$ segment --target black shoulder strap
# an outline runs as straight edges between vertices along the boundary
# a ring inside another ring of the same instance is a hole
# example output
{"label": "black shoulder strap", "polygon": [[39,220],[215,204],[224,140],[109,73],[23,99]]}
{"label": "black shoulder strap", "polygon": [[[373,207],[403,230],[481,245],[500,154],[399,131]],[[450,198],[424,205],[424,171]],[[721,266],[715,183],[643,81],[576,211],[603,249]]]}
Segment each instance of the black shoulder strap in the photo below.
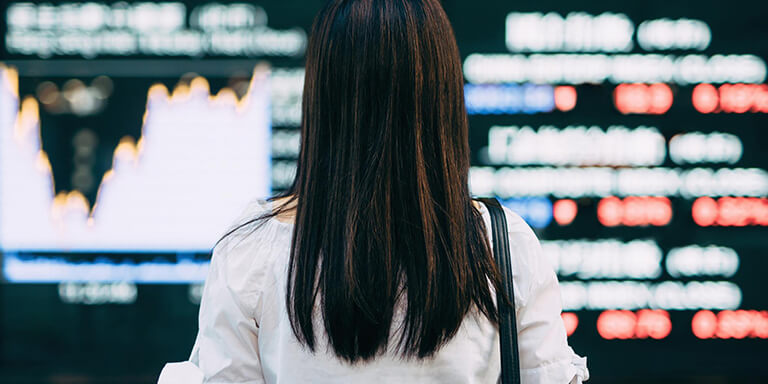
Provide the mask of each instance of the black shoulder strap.
{"label": "black shoulder strap", "polygon": [[512,270],[506,216],[499,202],[494,198],[480,198],[479,200],[485,204],[490,214],[494,257],[501,274],[504,291],[509,299],[511,307],[505,304],[501,294],[497,293],[497,304],[499,308],[500,320],[499,326],[501,354],[501,376],[499,382],[503,384],[520,384],[519,352],[518,348]]}

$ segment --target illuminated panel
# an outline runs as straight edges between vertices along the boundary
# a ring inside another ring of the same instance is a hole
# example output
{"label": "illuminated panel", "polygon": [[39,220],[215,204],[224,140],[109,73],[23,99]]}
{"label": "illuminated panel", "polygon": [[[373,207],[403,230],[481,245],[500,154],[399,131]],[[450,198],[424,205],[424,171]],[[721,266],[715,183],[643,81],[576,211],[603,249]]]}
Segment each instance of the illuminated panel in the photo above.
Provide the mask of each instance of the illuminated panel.
{"label": "illuminated panel", "polygon": [[588,310],[623,309],[631,310],[649,308],[656,308],[668,310],[726,309],[737,309],[742,303],[742,292],[740,286],[728,281],[692,281],[688,282],[672,281],[653,282],[643,281],[563,281],[560,285],[563,302],[563,309],[569,311]]}
{"label": "illuminated panel", "polygon": [[279,161],[274,161],[272,165],[273,188],[278,188],[287,189],[292,183],[295,178],[297,167],[296,161],[290,160],[281,160]]}
{"label": "illuminated panel", "polygon": [[714,226],[736,227],[751,226],[768,226],[768,198],[722,197],[716,200],[710,197],[700,197],[694,203],[692,207],[692,218],[696,224],[703,227]]}
{"label": "illuminated panel", "polygon": [[300,149],[300,142],[301,140],[300,131],[296,130],[287,131],[285,130],[279,130],[277,131],[273,131],[272,136],[272,152],[273,158],[277,157],[296,158],[298,157]]}
{"label": "illuminated panel", "polygon": [[113,260],[96,256],[92,261],[74,262],[62,256],[43,256],[35,255],[22,257],[13,253],[5,253],[4,259],[3,273],[6,280],[12,283],[35,283],[39,284],[65,282],[121,282],[161,284],[199,283],[204,281],[207,275],[209,265],[208,261],[197,260],[180,257],[176,263],[162,260],[135,262],[124,260],[117,262]]}
{"label": "illuminated panel", "polygon": [[305,72],[303,68],[274,68],[270,77],[271,96],[270,100],[272,107],[272,125],[286,127],[299,127],[301,122],[301,103],[303,92]]}
{"label": "illuminated panel", "polygon": [[626,310],[611,310],[602,312],[599,316],[597,322],[597,330],[601,337],[608,340],[617,339],[625,340],[628,339],[663,339],[667,337],[671,331],[672,325],[668,312],[661,310],[642,309],[636,313]]}
{"label": "illuminated panel", "polygon": [[712,113],[717,111],[719,107],[719,95],[717,90],[713,85],[707,84],[699,84],[694,89],[692,95],[692,102],[695,109],[702,113]]}
{"label": "illuminated panel", "polygon": [[631,196],[622,200],[616,197],[608,197],[601,199],[598,204],[597,213],[598,219],[603,226],[612,227],[621,225],[626,226],[663,226],[668,225],[672,218],[672,207],[669,199],[665,197],[641,197]]}
{"label": "illuminated panel", "polygon": [[592,167],[488,167],[476,166],[470,168],[470,185],[473,195],[495,195],[502,198],[551,195],[558,198],[566,198],[651,195],[656,196],[692,198],[704,196],[765,196],[768,192],[768,171],[756,168],[725,168],[715,169],[707,168],[677,169],[658,167],[624,168]]}
{"label": "illuminated panel", "polygon": [[662,250],[655,241],[647,240],[633,240],[629,242],[624,242],[615,239],[591,240],[544,240],[540,242],[544,253],[559,276],[564,277],[576,277],[583,280],[596,279],[654,279],[661,276],[662,270],[661,266]]}
{"label": "illuminated panel", "polygon": [[744,310],[729,310],[721,311],[716,314],[708,310],[700,310],[693,317],[691,326],[693,334],[700,339],[740,339],[749,338],[768,339],[768,311]]}
{"label": "illuminated panel", "polygon": [[115,149],[112,169],[105,174],[92,210],[79,192],[54,194],[52,171],[46,155],[41,149],[39,112],[36,100],[29,97],[19,104],[17,74],[12,70],[0,67],[0,210],[0,246],[7,251],[207,251],[251,199],[270,194],[270,146],[269,79],[265,72],[255,72],[245,98],[239,101],[231,90],[225,88],[216,96],[210,96],[207,80],[195,78],[189,86],[178,86],[171,95],[165,87],[158,85],[149,90],[141,138],[135,143],[128,137]]}
{"label": "illuminated panel", "polygon": [[488,132],[487,160],[489,164],[508,165],[574,165],[583,166],[592,165],[637,166],[661,165],[666,156],[666,141],[656,127],[641,126],[634,128],[619,125],[611,126],[606,129],[598,126],[572,125],[561,128],[545,124],[536,129],[530,126],[492,126]]}
{"label": "illuminated panel", "polygon": [[671,331],[672,327],[668,312],[663,310],[656,310],[644,309],[637,312],[637,323],[635,333],[635,337],[639,339],[644,339],[649,338],[658,340],[666,338]]}
{"label": "illuminated panel", "polygon": [[509,13],[506,20],[506,43],[509,51],[574,51],[593,52],[597,51],[616,52],[622,52],[631,50],[633,44],[632,39],[635,27],[626,15],[607,12],[596,16],[582,12],[573,12],[564,17],[554,12],[545,14],[539,13]]}
{"label": "illuminated panel", "polygon": [[559,225],[563,226],[570,225],[578,214],[578,206],[576,202],[569,199],[557,200],[553,205],[553,216],[555,220]]}
{"label": "illuminated panel", "polygon": [[619,112],[623,114],[665,114],[671,107],[674,100],[674,96],[669,86],[665,84],[653,84],[649,85],[641,84],[619,84],[614,91],[614,104]]}
{"label": "illuminated panel", "polygon": [[7,11],[8,29],[5,38],[5,49],[12,54],[33,55],[43,58],[61,55],[79,55],[86,58],[108,55],[128,56],[133,55],[183,56],[198,57],[206,55],[235,56],[294,56],[302,54],[306,45],[306,33],[300,29],[276,30],[267,26],[267,15],[263,8],[250,4],[206,4],[192,8],[187,13],[187,6],[180,2],[118,2],[109,5],[95,2],[82,2],[56,5],[46,4],[20,3],[11,4]]}
{"label": "illuminated panel", "polygon": [[563,312],[561,316],[565,326],[567,336],[571,336],[577,329],[579,324],[579,320],[577,314],[569,312]]}
{"label": "illuminated panel", "polygon": [[705,246],[692,245],[688,246],[670,249],[666,259],[666,271],[673,277],[702,277],[721,276],[726,278],[730,278],[735,274],[739,267],[740,261],[739,256],[735,250],[731,248],[711,245]]}
{"label": "illuminated panel", "polygon": [[657,83],[678,84],[682,85],[704,83],[745,83],[756,84],[763,83],[766,78],[766,62],[756,55],[721,55],[707,56],[694,54],[681,56],[653,54],[572,54],[568,53],[556,54],[488,54],[474,53],[467,56],[464,63],[464,75],[469,82],[475,84],[516,83],[525,83],[529,82],[547,84]]}
{"label": "illuminated panel", "polygon": [[547,85],[536,85],[532,84],[520,85],[515,84],[495,85],[476,85],[466,84],[465,89],[466,106],[468,114],[509,114],[551,112],[555,107],[555,100],[554,87]]}
{"label": "illuminated panel", "polygon": [[602,312],[598,318],[597,325],[598,332],[602,338],[610,340],[615,339],[629,339],[633,338],[637,321],[637,317],[635,313],[625,310],[621,311],[615,310]]}
{"label": "illuminated panel", "polygon": [[[654,240],[633,240],[626,242],[616,239],[594,240],[542,240],[541,244],[544,254],[559,276],[563,279],[560,283],[564,311],[597,310],[635,310],[653,308],[668,310],[713,309],[737,309],[741,305],[742,293],[738,285],[729,281],[700,281],[656,280],[662,276],[663,251]],[[689,245],[670,250],[666,256],[666,272],[673,278],[730,278],[737,272],[740,263],[738,254],[729,247]]]}
{"label": "illuminated panel", "polygon": [[71,304],[93,305],[114,304],[131,304],[135,303],[138,296],[138,290],[135,284],[124,282],[88,282],[84,283],[70,282],[65,283],[60,283],[58,289],[59,297],[64,303]]}
{"label": "illuminated panel", "polygon": [[535,228],[545,228],[552,220],[553,209],[551,201],[545,197],[532,197],[528,198],[506,199],[500,203],[519,215],[531,226]]}
{"label": "illuminated panel", "polygon": [[732,134],[716,132],[710,133],[693,132],[691,133],[677,134],[670,139],[669,144],[669,156],[671,160],[677,164],[720,163],[734,164],[741,160],[743,153],[743,147],[741,139],[737,136]]}
{"label": "illuminated panel", "polygon": [[698,112],[706,114],[713,113],[734,113],[738,114],[749,113],[768,113],[768,85],[764,84],[724,84],[717,88],[710,84],[699,84],[694,89],[692,96],[692,100],[694,107]]}
{"label": "illuminated panel", "polygon": [[701,20],[683,19],[672,20],[672,19],[664,18],[644,21],[637,27],[637,41],[641,48],[647,51],[662,50],[695,50],[702,51],[709,47],[711,40],[711,31],[708,25]]}
{"label": "illuminated panel", "polygon": [[570,111],[574,109],[576,105],[578,96],[575,87],[571,86],[559,86],[555,87],[554,94],[554,99],[556,108],[561,111],[565,112]]}

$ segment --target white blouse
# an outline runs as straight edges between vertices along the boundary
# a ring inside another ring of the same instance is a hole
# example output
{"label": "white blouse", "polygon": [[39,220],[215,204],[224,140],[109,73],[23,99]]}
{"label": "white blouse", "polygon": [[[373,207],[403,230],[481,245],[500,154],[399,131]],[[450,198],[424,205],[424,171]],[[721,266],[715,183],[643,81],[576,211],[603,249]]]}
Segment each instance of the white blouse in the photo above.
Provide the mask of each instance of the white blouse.
{"label": "white blouse", "polygon": [[[285,290],[293,224],[271,218],[255,230],[241,230],[220,243],[214,250],[208,275],[204,287],[199,315],[199,331],[188,362],[167,364],[160,375],[159,384],[192,383],[497,383],[500,371],[500,352],[498,331],[486,318],[476,314],[468,315],[455,336],[428,360],[404,361],[392,350],[368,363],[350,365],[339,360],[327,348],[327,338],[320,337],[316,354],[303,349],[293,334],[285,307]],[[579,384],[589,378],[586,359],[575,354],[568,344],[565,328],[560,316],[562,305],[556,274],[542,253],[538,239],[521,217],[505,207],[512,260],[521,374],[523,383]],[[258,198],[250,204],[240,219],[252,217],[272,208],[272,203]],[[490,215],[483,204],[481,208],[490,239]]]}

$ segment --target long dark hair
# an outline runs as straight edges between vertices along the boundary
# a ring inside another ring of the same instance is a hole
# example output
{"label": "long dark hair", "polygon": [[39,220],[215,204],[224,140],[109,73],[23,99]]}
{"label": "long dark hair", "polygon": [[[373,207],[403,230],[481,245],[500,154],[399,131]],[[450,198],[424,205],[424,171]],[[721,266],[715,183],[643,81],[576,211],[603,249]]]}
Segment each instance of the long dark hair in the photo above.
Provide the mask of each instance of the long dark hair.
{"label": "long dark hair", "polygon": [[289,206],[295,205],[295,221],[288,273],[286,304],[294,335],[313,352],[317,344],[312,311],[318,304],[330,345],[337,356],[350,362],[370,359],[387,349],[396,303],[404,298],[404,318],[396,345],[402,358],[429,357],[454,336],[473,306],[495,324],[499,321],[491,290],[501,287],[480,214],[473,206],[468,186],[469,157],[468,132],[460,58],[452,28],[438,0],[330,0],[316,17],[307,49],[300,152],[295,180],[289,190],[270,199],[287,198],[276,210],[253,221],[279,215]]}

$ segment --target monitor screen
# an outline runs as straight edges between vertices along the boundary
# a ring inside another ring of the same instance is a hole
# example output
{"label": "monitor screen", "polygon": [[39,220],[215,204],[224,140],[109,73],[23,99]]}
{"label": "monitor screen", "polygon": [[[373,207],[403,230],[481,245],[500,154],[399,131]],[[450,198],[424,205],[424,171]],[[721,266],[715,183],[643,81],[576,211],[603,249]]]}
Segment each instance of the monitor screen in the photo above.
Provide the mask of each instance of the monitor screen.
{"label": "monitor screen", "polygon": [[[760,271],[767,268],[768,232],[768,85],[766,79],[768,3],[748,1],[687,3],[652,0],[641,3],[590,0],[576,3],[559,0],[509,2],[444,0],[443,5],[454,28],[462,59],[471,148],[470,191],[477,196],[494,196],[526,220],[540,238],[544,256],[560,277],[564,321],[572,348],[588,358],[594,382],[616,383],[651,377],[660,382],[730,382],[767,378],[759,363],[768,358],[768,299]],[[185,359],[194,339],[198,306],[212,247],[252,200],[286,190],[294,178],[299,151],[304,54],[313,19],[322,1],[32,1],[6,1],[0,4],[0,152],[1,363],[9,369],[0,379],[84,376],[96,380],[152,382],[164,362]]]}

